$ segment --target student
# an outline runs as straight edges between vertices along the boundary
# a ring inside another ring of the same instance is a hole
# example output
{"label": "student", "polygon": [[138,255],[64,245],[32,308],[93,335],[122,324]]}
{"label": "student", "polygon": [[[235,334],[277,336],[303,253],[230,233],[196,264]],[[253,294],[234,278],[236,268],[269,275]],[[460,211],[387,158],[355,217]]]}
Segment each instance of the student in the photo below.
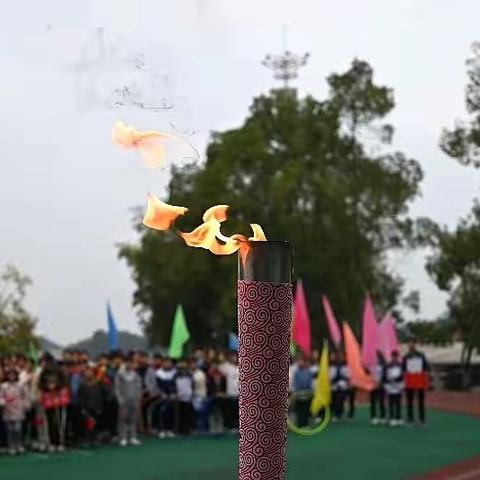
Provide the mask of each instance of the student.
{"label": "student", "polygon": [[236,353],[231,353],[227,361],[219,366],[220,369],[225,376],[226,385],[224,411],[224,425],[226,429],[233,433],[237,432],[239,427],[239,414],[238,410],[239,406],[238,400],[239,394],[239,381],[238,358]]}
{"label": "student", "polygon": [[25,452],[25,449],[23,445],[22,424],[25,418],[25,413],[30,404],[28,396],[27,389],[18,380],[18,375],[16,371],[12,369],[5,374],[5,381],[0,388],[0,404],[3,405],[3,420],[6,428],[8,452],[12,455]]}
{"label": "student", "polygon": [[79,433],[87,444],[95,443],[97,439],[103,404],[103,397],[100,385],[96,377],[96,373],[93,366],[88,365],[85,369],[81,380],[77,390],[76,401],[76,406],[80,415],[81,421],[81,429]]}
{"label": "student", "polygon": [[377,351],[377,364],[370,369],[370,374],[375,381],[375,388],[370,393],[370,412],[371,424],[374,425],[384,424],[386,420],[385,399],[385,392],[384,387],[386,363],[383,354],[379,351]]}
{"label": "student", "polygon": [[173,431],[175,425],[174,410],[174,406],[176,390],[175,378],[176,374],[176,370],[171,359],[166,357],[163,361],[161,368],[158,369],[156,375],[160,401],[159,430],[158,438],[173,437],[174,435]]}
{"label": "student", "polygon": [[160,403],[159,401],[160,393],[157,382],[156,373],[161,368],[163,360],[162,356],[158,354],[155,354],[145,374],[144,382],[145,390],[144,394],[145,408],[147,413],[145,426],[149,432],[158,435],[160,423]]}
{"label": "student", "polygon": [[115,392],[119,407],[119,416],[118,429],[120,440],[120,445],[124,447],[129,443],[136,446],[141,444],[137,436],[137,432],[139,417],[140,404],[142,393],[142,382],[140,377],[136,370],[132,356],[128,356],[123,366],[118,372],[115,379]]}
{"label": "student", "polygon": [[344,411],[344,404],[349,386],[349,375],[348,368],[345,364],[343,354],[343,352],[337,350],[331,353],[330,358],[329,376],[331,385],[332,401],[332,407],[333,421],[337,421],[342,418]]}
{"label": "student", "polygon": [[215,358],[209,355],[209,367],[207,373],[207,385],[210,408],[209,430],[214,433],[221,433],[224,429],[224,418],[223,414],[224,410],[226,385],[226,380],[225,376],[220,368],[221,363],[219,362],[220,358]]}
{"label": "student", "polygon": [[54,357],[47,353],[42,357],[42,369],[39,378],[39,384],[42,408],[45,413],[47,433],[47,446],[50,452],[61,452],[65,450],[65,433],[67,421],[67,408],[71,401],[69,389],[67,387],[67,379],[63,369],[56,363]]}
{"label": "student", "polygon": [[193,396],[193,404],[196,420],[196,428],[199,433],[206,433],[209,429],[209,403],[207,385],[207,375],[203,369],[206,363],[199,363],[198,358],[193,358],[190,363],[191,372],[192,376],[194,389]]}
{"label": "student", "polygon": [[385,390],[388,396],[389,414],[389,422],[390,426],[398,426],[402,424],[401,413],[401,403],[402,393],[404,388],[402,364],[401,364],[398,351],[393,351],[391,360],[386,367],[385,372]]}
{"label": "student", "polygon": [[293,374],[293,390],[295,405],[296,422],[298,427],[302,428],[308,425],[310,413],[309,410],[312,394],[312,373],[310,369],[310,366],[305,358],[299,357],[296,363],[296,368]]}
{"label": "student", "polygon": [[177,432],[181,435],[189,435],[194,428],[194,420],[195,420],[192,402],[193,402],[193,378],[186,361],[182,360],[178,362],[177,371],[175,378],[176,400],[177,400],[175,407],[176,407]]}
{"label": "student", "polygon": [[416,396],[418,405],[418,418],[421,426],[425,426],[426,419],[425,408],[425,392],[428,388],[429,384],[429,375],[430,367],[424,354],[416,349],[416,343],[414,339],[409,342],[409,351],[403,360],[403,369],[405,376],[405,380],[407,404],[407,420],[409,425],[412,425],[414,421],[414,401]]}

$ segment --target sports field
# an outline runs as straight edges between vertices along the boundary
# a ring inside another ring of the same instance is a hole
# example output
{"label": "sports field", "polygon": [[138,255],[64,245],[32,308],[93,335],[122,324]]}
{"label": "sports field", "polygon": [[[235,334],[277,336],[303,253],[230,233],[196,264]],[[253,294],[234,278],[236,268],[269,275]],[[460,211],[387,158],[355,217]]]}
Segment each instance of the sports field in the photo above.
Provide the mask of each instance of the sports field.
{"label": "sports field", "polygon": [[[366,410],[361,408],[355,421],[331,425],[326,431],[314,437],[306,438],[290,435],[288,449],[288,479],[332,479],[339,480],[406,479],[413,475],[423,473],[480,454],[480,419],[452,413],[434,411],[430,413],[428,429],[375,427],[368,426]],[[215,438],[170,439],[166,440],[147,439],[142,447],[115,448],[109,447],[52,455],[31,454],[14,458],[0,458],[0,480],[120,480],[223,480],[236,478],[237,450],[237,437],[222,436]]]}

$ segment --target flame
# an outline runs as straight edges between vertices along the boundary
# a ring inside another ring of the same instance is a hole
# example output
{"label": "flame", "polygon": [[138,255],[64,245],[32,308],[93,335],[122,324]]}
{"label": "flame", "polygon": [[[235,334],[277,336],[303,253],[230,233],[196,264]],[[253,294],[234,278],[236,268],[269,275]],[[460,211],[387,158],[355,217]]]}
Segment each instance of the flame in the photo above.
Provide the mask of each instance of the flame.
{"label": "flame", "polygon": [[152,194],[148,194],[148,201],[146,213],[143,219],[143,224],[153,229],[160,230],[167,230],[171,228],[178,217],[185,214],[188,210],[188,208],[184,207],[173,206],[163,202],[156,196]]}
{"label": "flame", "polygon": [[[206,210],[202,218],[203,223],[190,232],[185,232],[177,231],[178,235],[183,239],[188,246],[207,249],[212,253],[216,255],[229,255],[234,253],[239,250],[244,262],[251,248],[250,242],[255,241],[267,241],[266,237],[261,226],[257,224],[250,224],[254,236],[248,238],[241,234],[234,234],[230,236],[225,236],[221,231],[221,224],[227,220],[228,205],[216,205]],[[185,207],[173,206],[161,201],[157,196],[149,193],[148,198],[147,210],[143,220],[143,224],[153,229],[160,230],[167,230],[171,228],[178,217],[183,215],[189,210]]]}
{"label": "flame", "polygon": [[250,228],[251,227],[254,234],[254,236],[249,238],[249,241],[267,241],[266,235],[265,234],[261,226],[257,224],[250,224]]}
{"label": "flame", "polygon": [[206,249],[217,255],[228,255],[233,253],[239,249],[240,242],[247,239],[239,234],[229,237],[222,234],[220,229],[221,225],[227,218],[228,205],[216,205],[206,210],[202,218],[203,223],[192,231],[186,233],[178,232],[188,246]]}
{"label": "flame", "polygon": [[136,130],[132,125],[127,125],[120,121],[117,121],[112,128],[112,142],[124,148],[137,150],[143,158],[146,164],[150,168],[158,168],[164,166],[166,157],[165,143],[169,140],[173,140],[185,144],[192,150],[197,161],[200,157],[199,153],[193,145],[184,139],[175,135],[153,130],[142,131]]}

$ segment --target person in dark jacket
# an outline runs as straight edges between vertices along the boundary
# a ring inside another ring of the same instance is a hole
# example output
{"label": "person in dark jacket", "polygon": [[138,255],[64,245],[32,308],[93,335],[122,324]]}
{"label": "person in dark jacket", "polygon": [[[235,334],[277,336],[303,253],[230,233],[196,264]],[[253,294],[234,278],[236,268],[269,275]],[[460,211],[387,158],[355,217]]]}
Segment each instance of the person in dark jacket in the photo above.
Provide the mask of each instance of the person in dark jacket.
{"label": "person in dark jacket", "polygon": [[174,405],[176,393],[176,385],[175,381],[176,371],[170,358],[164,358],[162,366],[157,372],[156,374],[159,397],[161,399],[160,406],[159,438],[174,437],[175,418],[174,415]]}
{"label": "person in dark jacket", "polygon": [[103,407],[103,399],[102,388],[96,377],[96,373],[93,367],[89,365],[84,369],[83,376],[77,390],[76,401],[76,405],[81,416],[82,434],[87,443],[94,443],[96,440]]}
{"label": "person in dark jacket", "polygon": [[67,419],[67,408],[71,401],[69,389],[67,385],[67,377],[63,368],[58,365],[52,355],[45,353],[42,358],[42,368],[39,379],[39,387],[41,398],[41,404],[45,412],[48,435],[48,449],[52,452],[65,450],[65,438]]}
{"label": "person in dark jacket", "polygon": [[193,384],[193,378],[186,362],[182,360],[177,364],[177,372],[175,378],[176,400],[177,423],[176,430],[180,435],[187,435],[193,432],[195,420],[193,406],[193,395],[194,391]]}
{"label": "person in dark jacket", "polygon": [[338,421],[343,417],[345,400],[347,399],[347,395],[350,387],[348,366],[345,364],[343,352],[337,350],[331,353],[329,370],[329,374],[332,396],[332,407],[333,421]]}

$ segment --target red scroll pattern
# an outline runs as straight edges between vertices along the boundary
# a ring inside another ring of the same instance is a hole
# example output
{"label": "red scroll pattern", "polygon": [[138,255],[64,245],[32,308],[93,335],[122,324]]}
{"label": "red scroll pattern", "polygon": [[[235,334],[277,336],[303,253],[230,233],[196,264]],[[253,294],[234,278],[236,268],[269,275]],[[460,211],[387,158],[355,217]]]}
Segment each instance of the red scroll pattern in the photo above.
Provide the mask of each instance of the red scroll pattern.
{"label": "red scroll pattern", "polygon": [[239,360],[239,392],[240,424],[239,480],[284,480],[286,473],[286,450],[290,341],[293,296],[291,284],[278,284],[250,281],[238,281]]}

